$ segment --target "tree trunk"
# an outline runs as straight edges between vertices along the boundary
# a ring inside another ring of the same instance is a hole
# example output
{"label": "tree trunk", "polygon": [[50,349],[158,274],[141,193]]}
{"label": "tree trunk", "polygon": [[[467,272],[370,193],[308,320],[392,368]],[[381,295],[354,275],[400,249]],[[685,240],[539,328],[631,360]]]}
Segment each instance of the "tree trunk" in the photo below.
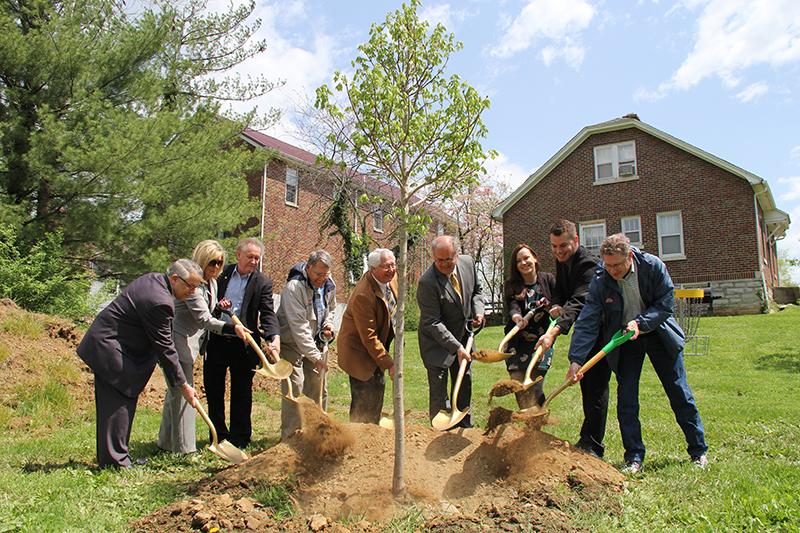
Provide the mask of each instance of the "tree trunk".
{"label": "tree trunk", "polygon": [[395,438],[394,444],[395,452],[392,491],[395,498],[399,498],[405,494],[404,468],[404,363],[404,321],[405,303],[408,291],[407,273],[408,269],[408,233],[407,229],[408,209],[403,190],[401,193],[401,206],[402,214],[400,218],[399,236],[398,279],[398,302],[395,325],[394,366],[393,391],[394,424]]}

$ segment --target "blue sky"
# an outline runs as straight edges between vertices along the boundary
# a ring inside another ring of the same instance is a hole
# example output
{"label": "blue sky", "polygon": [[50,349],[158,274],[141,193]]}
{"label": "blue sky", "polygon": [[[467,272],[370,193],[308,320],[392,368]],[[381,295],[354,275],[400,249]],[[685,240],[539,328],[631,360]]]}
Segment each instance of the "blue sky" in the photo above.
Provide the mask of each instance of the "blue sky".
{"label": "blue sky", "polygon": [[[800,0],[650,0],[628,1],[568,0],[467,0],[447,2],[427,0],[419,11],[426,20],[443,23],[465,46],[452,59],[450,69],[491,99],[491,107],[483,117],[490,131],[485,146],[501,153],[489,167],[500,177],[516,187],[583,127],[634,112],[645,122],[768,180],[778,207],[790,214],[793,224],[779,247],[800,259]],[[268,51],[244,65],[241,72],[260,72],[287,83],[257,102],[260,108],[274,106],[284,111],[282,121],[265,132],[299,145],[294,119],[294,107],[323,83],[329,82],[335,69],[348,71],[358,45],[367,40],[370,23],[383,21],[387,13],[400,7],[400,1],[305,0],[270,2],[259,0],[256,11],[263,24],[259,36],[267,40]]]}

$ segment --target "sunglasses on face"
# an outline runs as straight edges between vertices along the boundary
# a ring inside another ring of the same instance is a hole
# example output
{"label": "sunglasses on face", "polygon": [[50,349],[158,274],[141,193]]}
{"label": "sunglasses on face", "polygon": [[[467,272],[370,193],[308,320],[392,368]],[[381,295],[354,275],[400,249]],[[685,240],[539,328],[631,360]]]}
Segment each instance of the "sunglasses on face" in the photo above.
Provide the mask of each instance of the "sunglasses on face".
{"label": "sunglasses on face", "polygon": [[224,263],[225,262],[221,259],[217,259],[209,261],[208,266],[215,267],[222,266]]}

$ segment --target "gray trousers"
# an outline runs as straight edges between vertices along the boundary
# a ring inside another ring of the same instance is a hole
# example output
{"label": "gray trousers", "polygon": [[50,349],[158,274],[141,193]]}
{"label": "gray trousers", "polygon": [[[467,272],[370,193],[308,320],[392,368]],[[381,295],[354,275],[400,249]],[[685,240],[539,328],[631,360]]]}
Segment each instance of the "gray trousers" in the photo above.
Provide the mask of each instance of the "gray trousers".
{"label": "gray trousers", "polygon": [[124,395],[111,385],[100,378],[95,373],[94,380],[96,411],[96,449],[98,465],[102,468],[107,467],[116,467],[127,468],[131,467],[131,460],[128,449],[133,420],[135,414],[138,397],[132,398]]}
{"label": "gray trousers", "polygon": [[372,376],[366,381],[361,381],[351,376],[349,378],[351,393],[351,401],[349,415],[350,422],[367,423],[378,424],[380,420],[383,406],[385,387],[386,381],[384,371],[377,367]]}
{"label": "gray trousers", "polygon": [[[323,387],[322,407],[327,410],[327,380],[323,385],[320,373],[315,370],[314,363],[301,356],[298,362],[294,364],[289,378],[292,388],[292,394],[296,398],[301,394],[311,399],[318,404],[320,400],[320,388]],[[301,427],[301,419],[298,406],[285,398],[288,391],[287,380],[281,380],[281,389],[283,396],[281,400],[281,439],[284,440]]]}
{"label": "gray trousers", "polygon": [[[162,418],[157,441],[158,448],[177,453],[191,453],[196,451],[196,443],[195,410],[187,403],[182,394],[180,387],[170,387],[168,384],[162,411]],[[193,368],[192,347],[196,345],[195,338],[187,338],[182,335],[174,334],[174,338],[179,357],[179,361],[189,385],[193,387]]]}
{"label": "gray trousers", "polygon": [[[452,411],[451,403],[453,390],[459,369],[459,362],[457,357],[449,368],[431,367],[426,367],[429,387],[429,417],[431,421],[441,411]],[[468,363],[464,374],[456,403],[457,407],[462,411],[469,407],[471,402],[472,382],[471,363]],[[472,428],[472,413],[471,410],[456,427]],[[450,379],[450,386],[448,389],[448,375]]]}

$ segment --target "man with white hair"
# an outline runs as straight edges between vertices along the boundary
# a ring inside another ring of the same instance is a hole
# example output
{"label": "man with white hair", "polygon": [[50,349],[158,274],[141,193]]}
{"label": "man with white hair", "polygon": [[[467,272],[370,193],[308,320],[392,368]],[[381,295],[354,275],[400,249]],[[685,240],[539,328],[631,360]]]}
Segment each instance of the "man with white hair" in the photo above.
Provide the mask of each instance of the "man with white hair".
{"label": "man with white hair", "polygon": [[337,342],[338,364],[350,377],[351,398],[350,421],[378,424],[381,416],[385,386],[385,370],[389,371],[390,376],[394,376],[394,363],[389,353],[389,348],[394,336],[394,314],[397,303],[396,261],[393,251],[379,247],[368,255],[368,270],[354,287],[347,304]]}

